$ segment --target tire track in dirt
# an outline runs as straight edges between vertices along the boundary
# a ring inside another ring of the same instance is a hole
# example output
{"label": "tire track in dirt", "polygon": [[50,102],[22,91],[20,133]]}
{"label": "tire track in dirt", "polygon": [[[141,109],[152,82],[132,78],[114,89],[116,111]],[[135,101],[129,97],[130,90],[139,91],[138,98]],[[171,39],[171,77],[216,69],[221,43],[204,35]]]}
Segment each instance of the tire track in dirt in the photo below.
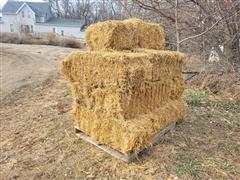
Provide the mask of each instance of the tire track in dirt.
{"label": "tire track in dirt", "polygon": [[33,84],[31,83],[38,84],[45,80],[51,75],[57,72],[58,68],[59,60],[74,50],[75,49],[50,46],[32,45],[24,45],[4,44],[0,44],[1,48],[0,54],[1,58],[1,73],[0,71],[1,77],[1,87],[0,91],[2,100],[6,95],[23,86]]}

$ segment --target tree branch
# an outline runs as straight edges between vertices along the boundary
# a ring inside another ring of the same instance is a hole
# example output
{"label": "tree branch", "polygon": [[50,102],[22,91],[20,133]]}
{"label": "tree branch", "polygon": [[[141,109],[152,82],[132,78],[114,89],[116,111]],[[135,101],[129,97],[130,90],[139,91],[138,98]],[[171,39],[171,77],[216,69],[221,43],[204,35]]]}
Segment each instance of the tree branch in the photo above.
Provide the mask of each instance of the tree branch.
{"label": "tree branch", "polygon": [[[194,39],[200,37],[205,34],[212,30],[219,22],[223,20],[226,16],[223,17],[213,24],[210,28],[199,34],[192,36],[186,38],[181,40],[179,43],[180,44],[184,42],[185,41],[189,40],[190,39]],[[239,13],[240,11],[237,12],[231,16],[227,18],[230,18],[235,15]]]}

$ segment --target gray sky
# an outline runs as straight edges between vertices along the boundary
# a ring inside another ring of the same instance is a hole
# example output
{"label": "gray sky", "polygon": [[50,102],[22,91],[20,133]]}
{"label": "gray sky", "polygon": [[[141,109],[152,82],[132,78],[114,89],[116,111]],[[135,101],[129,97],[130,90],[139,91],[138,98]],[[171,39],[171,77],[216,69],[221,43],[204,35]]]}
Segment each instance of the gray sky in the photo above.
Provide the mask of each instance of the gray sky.
{"label": "gray sky", "polygon": [[[0,0],[0,8],[2,8],[7,1],[8,0]],[[43,2],[43,0],[17,0],[20,1],[28,1],[31,2],[29,1],[34,2]]]}

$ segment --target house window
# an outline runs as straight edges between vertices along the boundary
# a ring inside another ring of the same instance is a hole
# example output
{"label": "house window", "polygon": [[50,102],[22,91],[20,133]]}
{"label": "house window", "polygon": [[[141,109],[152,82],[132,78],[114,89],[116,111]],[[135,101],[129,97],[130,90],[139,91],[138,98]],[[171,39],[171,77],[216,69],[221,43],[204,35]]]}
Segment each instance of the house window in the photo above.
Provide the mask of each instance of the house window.
{"label": "house window", "polygon": [[31,18],[31,14],[29,10],[28,13],[28,18]]}
{"label": "house window", "polygon": [[33,25],[31,25],[31,31],[33,34]]}
{"label": "house window", "polygon": [[10,24],[10,32],[14,32],[14,28],[13,24]]}
{"label": "house window", "polygon": [[25,25],[25,33],[29,33],[30,31],[30,26],[29,25]]}
{"label": "house window", "polygon": [[25,26],[21,25],[21,30],[22,34],[24,31],[24,27]]}
{"label": "house window", "polygon": [[25,15],[25,12],[23,10],[22,12],[22,16],[24,19]]}
{"label": "house window", "polygon": [[64,32],[65,31],[61,30],[61,36],[64,36]]}
{"label": "house window", "polygon": [[56,33],[56,29],[54,27],[53,29],[53,33]]}
{"label": "house window", "polygon": [[45,22],[45,18],[44,17],[40,17],[40,22]]}

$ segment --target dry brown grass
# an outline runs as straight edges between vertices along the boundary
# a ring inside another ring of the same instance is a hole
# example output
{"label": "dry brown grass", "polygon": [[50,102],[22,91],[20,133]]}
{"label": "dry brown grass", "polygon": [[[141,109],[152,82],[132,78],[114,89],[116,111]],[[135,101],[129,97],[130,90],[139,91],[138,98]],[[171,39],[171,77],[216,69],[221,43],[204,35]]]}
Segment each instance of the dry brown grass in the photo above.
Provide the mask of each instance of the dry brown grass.
{"label": "dry brown grass", "polygon": [[229,98],[238,102],[240,102],[240,76],[239,72],[235,72],[232,66],[227,62],[223,61],[209,63],[211,62],[205,62],[200,58],[202,57],[192,56],[193,57],[188,57],[185,64],[184,71],[191,71],[195,72],[196,71],[200,73],[191,78],[192,76],[191,74],[186,76],[187,81],[186,82],[188,87],[202,90],[206,90],[213,94],[223,96]]}
{"label": "dry brown grass", "polygon": [[72,37],[68,37],[70,38],[65,38],[60,41],[61,46],[65,47],[78,48],[82,48],[85,46],[78,40],[76,40]]}
{"label": "dry brown grass", "polygon": [[200,88],[198,89],[203,89],[208,90],[214,94],[225,96],[237,101],[238,102],[240,102],[240,77],[238,73],[228,73],[216,74],[212,74],[208,72],[202,72],[191,81],[191,86],[194,86]]}
{"label": "dry brown grass", "polygon": [[74,48],[83,48],[84,46],[85,45],[81,43],[80,40],[73,37],[69,37],[61,38],[57,37],[54,33],[48,32],[43,35],[43,38],[37,38],[32,35],[28,34],[24,34],[6,33],[1,33],[0,36],[0,42],[3,43],[23,44],[30,44],[47,45],[60,46]]}
{"label": "dry brown grass", "polygon": [[56,47],[59,43],[59,40],[56,35],[57,34],[50,32],[45,33],[43,35],[43,39],[45,40],[48,45],[56,45]]}

